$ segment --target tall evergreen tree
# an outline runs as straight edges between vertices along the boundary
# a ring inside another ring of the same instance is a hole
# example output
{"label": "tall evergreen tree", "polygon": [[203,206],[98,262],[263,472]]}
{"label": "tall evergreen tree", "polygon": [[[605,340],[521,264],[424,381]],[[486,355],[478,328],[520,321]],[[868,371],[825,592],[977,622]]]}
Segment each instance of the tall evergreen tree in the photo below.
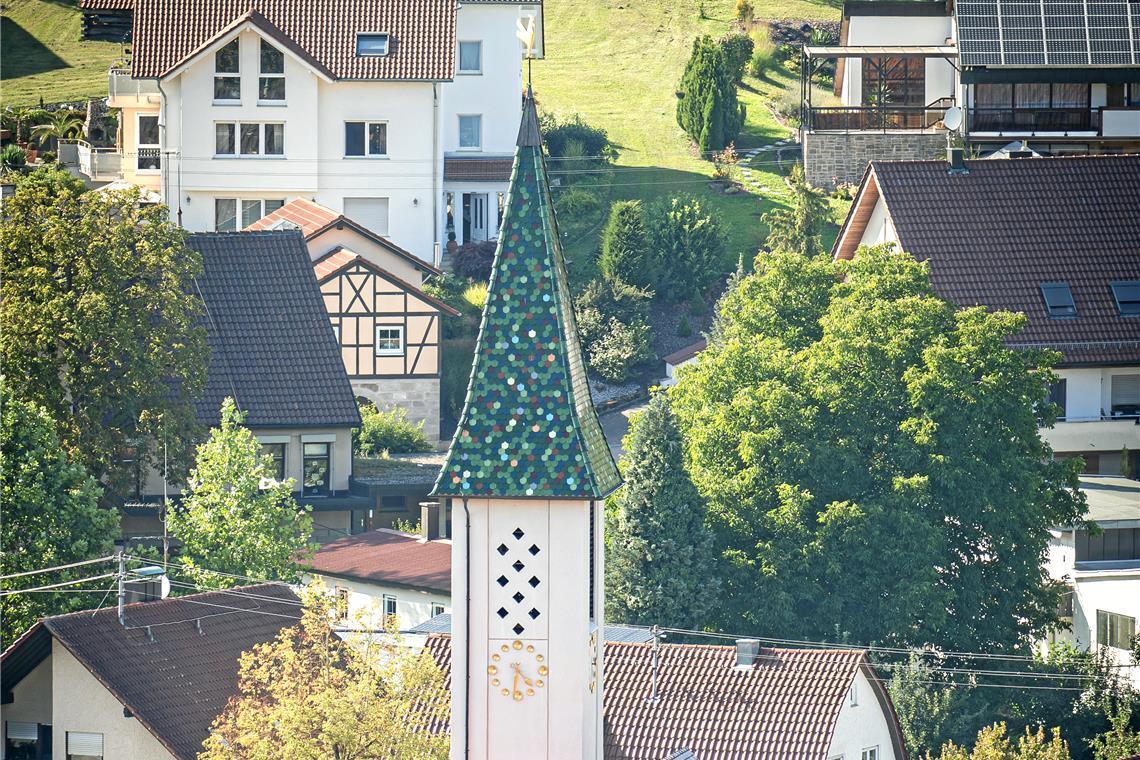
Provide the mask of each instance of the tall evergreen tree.
{"label": "tall evergreen tree", "polygon": [[625,485],[612,500],[608,513],[606,557],[607,616],[619,622],[696,629],[704,627],[717,596],[712,540],[705,524],[706,511],[702,500],[685,469],[681,434],[665,393],[653,395],[646,410],[634,418],[625,445],[628,451],[624,473]]}
{"label": "tall evergreen tree", "polygon": [[642,288],[653,288],[655,283],[655,273],[650,256],[648,234],[644,220],[641,202],[635,200],[617,201],[611,206],[610,215],[602,237],[602,250],[598,262],[600,270],[607,280],[618,280]]}
{"label": "tall evergreen tree", "polygon": [[721,150],[736,139],[745,121],[745,106],[738,101],[735,76],[721,46],[706,35],[694,40],[693,49],[680,83],[676,115],[679,126],[696,142],[703,154]]}
{"label": "tall evergreen tree", "polygon": [[771,250],[798,253],[805,256],[813,256],[823,253],[822,234],[828,215],[827,201],[822,194],[806,182],[802,166],[796,163],[792,168],[789,178],[792,192],[790,208],[775,209],[764,216],[764,222],[770,227],[765,245]]}

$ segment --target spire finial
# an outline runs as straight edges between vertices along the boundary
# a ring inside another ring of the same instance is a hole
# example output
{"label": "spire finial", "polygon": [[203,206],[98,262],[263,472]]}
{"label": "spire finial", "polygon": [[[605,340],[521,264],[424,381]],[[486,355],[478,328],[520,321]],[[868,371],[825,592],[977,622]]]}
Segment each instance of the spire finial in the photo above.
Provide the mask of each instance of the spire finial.
{"label": "spire finial", "polygon": [[542,145],[541,134],[533,91],[530,83],[528,82],[523,102],[522,115],[517,143],[517,147],[537,147]]}

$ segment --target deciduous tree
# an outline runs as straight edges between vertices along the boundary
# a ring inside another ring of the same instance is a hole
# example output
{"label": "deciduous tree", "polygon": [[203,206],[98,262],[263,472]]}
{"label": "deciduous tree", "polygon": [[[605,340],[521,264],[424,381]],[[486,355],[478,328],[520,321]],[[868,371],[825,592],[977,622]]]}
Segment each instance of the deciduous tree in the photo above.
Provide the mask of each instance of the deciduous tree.
{"label": "deciduous tree", "polygon": [[125,447],[136,447],[143,462],[153,459],[153,447],[145,445],[146,440],[164,440],[173,463],[183,458],[195,431],[191,400],[201,388],[207,358],[204,331],[196,324],[202,309],[193,284],[201,265],[199,256],[183,244],[183,232],[168,220],[165,207],[140,204],[139,192],[88,193],[80,182],[60,168],[41,169],[21,179],[0,220],[1,320],[0,355],[14,396],[42,405],[57,422],[63,443],[97,480],[116,486],[129,475],[117,464]]}
{"label": "deciduous tree", "polygon": [[[100,488],[82,466],[72,461],[57,437],[55,423],[45,409],[36,404],[11,397],[6,380],[0,382],[0,401],[2,405],[0,432],[0,502],[3,506],[3,529],[0,533],[0,575],[41,569],[109,555],[118,532],[118,513],[98,507]],[[39,618],[95,605],[98,595],[62,592],[9,595],[0,599],[0,619],[4,649]],[[85,567],[1,581],[0,588],[5,590],[34,587],[103,574],[113,568],[109,565]]]}
{"label": "deciduous tree", "polygon": [[[1055,727],[1047,734],[1043,727],[1037,727],[1036,731],[1027,730],[1014,742],[1006,733],[1006,724],[997,723],[980,731],[972,751],[968,751],[963,747],[950,743],[944,746],[935,760],[1071,760],[1067,742],[1062,739],[1060,728]],[[929,754],[926,760],[933,760]]]}

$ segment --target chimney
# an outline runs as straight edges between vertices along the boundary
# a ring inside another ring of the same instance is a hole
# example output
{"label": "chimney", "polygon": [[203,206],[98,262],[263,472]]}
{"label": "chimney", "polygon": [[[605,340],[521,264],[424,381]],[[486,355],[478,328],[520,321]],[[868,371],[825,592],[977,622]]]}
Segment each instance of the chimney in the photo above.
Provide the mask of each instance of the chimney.
{"label": "chimney", "polygon": [[435,501],[420,502],[420,523],[421,539],[425,541],[435,540],[445,537],[445,532],[442,517],[442,510],[439,502]]}
{"label": "chimney", "polygon": [[755,639],[737,639],[735,643],[736,649],[736,657],[735,670],[747,670],[752,668],[760,652],[760,642]]}
{"label": "chimney", "polygon": [[964,160],[964,149],[951,147],[947,149],[947,158],[949,165],[948,174],[968,174],[969,170],[965,167]]}

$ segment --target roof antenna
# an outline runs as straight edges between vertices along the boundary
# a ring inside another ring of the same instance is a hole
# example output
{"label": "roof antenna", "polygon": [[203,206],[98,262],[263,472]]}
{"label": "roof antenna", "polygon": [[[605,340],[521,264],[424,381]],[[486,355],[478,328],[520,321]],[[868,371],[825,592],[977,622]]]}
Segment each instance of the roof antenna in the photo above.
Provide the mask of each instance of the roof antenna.
{"label": "roof antenna", "polygon": [[126,597],[125,580],[125,541],[121,538],[114,540],[115,548],[115,555],[118,563],[117,578],[117,598],[118,620],[121,626],[125,627],[125,613],[124,609]]}
{"label": "roof antenna", "polygon": [[659,647],[660,640],[667,635],[661,631],[660,625],[655,624],[650,628],[650,633],[653,639],[652,646],[651,690],[651,694],[645,701],[650,704],[655,704],[659,702],[658,685]]}

